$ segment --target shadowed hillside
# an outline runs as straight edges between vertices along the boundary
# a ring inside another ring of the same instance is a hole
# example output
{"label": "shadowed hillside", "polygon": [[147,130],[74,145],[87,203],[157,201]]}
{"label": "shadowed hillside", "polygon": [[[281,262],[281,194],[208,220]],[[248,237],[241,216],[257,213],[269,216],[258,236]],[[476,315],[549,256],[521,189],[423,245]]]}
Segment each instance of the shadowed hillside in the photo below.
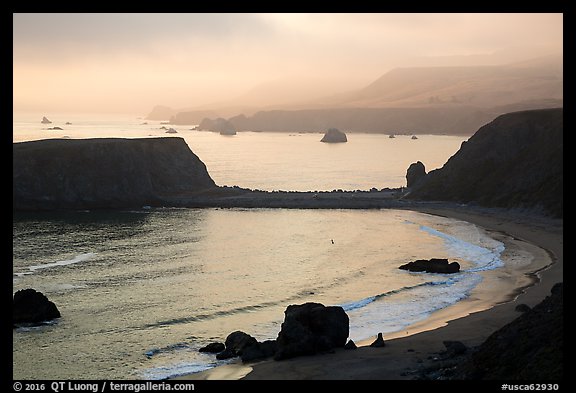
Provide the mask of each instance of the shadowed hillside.
{"label": "shadowed hillside", "polygon": [[432,171],[418,183],[407,197],[412,199],[454,201],[467,203],[472,202],[487,206],[539,209],[546,213],[560,217],[563,211],[563,108],[515,112],[500,116],[490,123],[480,128],[468,141],[463,143],[459,151],[447,161],[442,168]]}

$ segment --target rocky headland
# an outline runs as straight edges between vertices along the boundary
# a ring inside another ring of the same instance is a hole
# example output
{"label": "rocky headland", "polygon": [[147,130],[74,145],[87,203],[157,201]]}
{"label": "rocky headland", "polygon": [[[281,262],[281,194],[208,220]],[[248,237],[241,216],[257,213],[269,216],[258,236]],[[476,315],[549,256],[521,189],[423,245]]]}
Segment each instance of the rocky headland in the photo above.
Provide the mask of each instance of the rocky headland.
{"label": "rocky headland", "polygon": [[101,139],[55,139],[13,143],[13,210],[44,210],[140,207],[144,205],[159,206],[170,204],[167,200],[182,194],[190,195],[216,187],[204,164],[188,147],[183,138],[153,138],[133,139],[105,138]]}

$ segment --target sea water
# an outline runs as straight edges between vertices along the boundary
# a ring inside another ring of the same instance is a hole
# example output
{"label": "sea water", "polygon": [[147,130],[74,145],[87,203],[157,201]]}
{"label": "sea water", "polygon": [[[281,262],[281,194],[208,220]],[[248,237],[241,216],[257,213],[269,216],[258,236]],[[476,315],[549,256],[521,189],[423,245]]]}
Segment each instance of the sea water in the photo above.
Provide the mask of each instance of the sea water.
{"label": "sea water", "polygon": [[[287,306],[311,301],[329,305],[341,305],[350,317],[350,337],[356,341],[372,337],[378,332],[395,332],[465,298],[483,279],[482,272],[501,266],[503,245],[472,224],[410,211],[396,210],[187,209],[152,209],[112,212],[16,213],[13,222],[13,290],[32,287],[46,294],[60,309],[63,317],[48,326],[15,329],[13,337],[14,379],[70,379],[135,378],[159,379],[202,370],[220,364],[213,355],[199,353],[198,349],[212,341],[224,341],[229,333],[239,329],[261,340],[276,339]],[[458,261],[463,269],[458,275],[413,273],[397,268],[412,260],[432,257]]]}
{"label": "sea water", "polygon": [[[199,353],[198,349],[212,341],[223,341],[230,332],[241,329],[260,340],[273,339],[278,335],[286,306],[310,301],[343,306],[350,318],[350,337],[356,341],[373,337],[377,332],[394,333],[466,298],[484,279],[484,272],[499,268],[504,262],[503,245],[473,224],[409,211],[387,210],[189,209],[139,209],[120,211],[99,211],[16,213],[13,219],[13,291],[34,287],[56,303],[63,317],[42,327],[23,327],[13,330],[14,379],[159,379],[200,371],[223,363],[212,355]],[[13,132],[14,142],[48,138],[133,137],[182,137],[205,164],[216,183],[268,190],[350,190],[404,186],[407,165],[420,159],[429,170],[442,166],[467,137],[420,135],[415,141],[408,135],[349,134],[347,144],[321,144],[321,133],[242,132],[233,137],[191,130],[191,126],[176,126],[178,134],[166,134],[160,123],[133,117],[47,114],[53,124],[40,125],[41,115],[15,116]],[[455,260],[462,264],[462,272],[452,275],[412,273],[397,268],[411,260],[434,257]],[[64,130],[47,130],[58,125]]]}

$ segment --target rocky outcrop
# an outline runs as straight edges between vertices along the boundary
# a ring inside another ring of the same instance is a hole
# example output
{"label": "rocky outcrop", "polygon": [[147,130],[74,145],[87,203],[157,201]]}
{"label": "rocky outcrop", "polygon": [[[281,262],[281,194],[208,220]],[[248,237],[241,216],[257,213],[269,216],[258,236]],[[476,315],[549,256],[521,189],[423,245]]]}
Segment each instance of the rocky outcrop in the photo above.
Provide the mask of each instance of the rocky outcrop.
{"label": "rocky outcrop", "polygon": [[417,260],[400,266],[399,269],[415,272],[442,273],[457,273],[460,269],[460,265],[456,262],[448,263],[450,262],[446,259],[433,258],[429,260]]}
{"label": "rocky outcrop", "polygon": [[48,118],[44,117],[43,117],[41,121],[42,124],[50,124],[52,123]]}
{"label": "rocky outcrop", "polygon": [[432,171],[413,188],[407,198],[423,200],[438,200],[465,203],[475,203],[485,206],[511,208],[509,207],[537,210],[555,217],[561,217],[563,213],[563,108],[516,112],[503,115],[479,129],[468,141],[464,142],[458,152],[450,158],[442,168]]}
{"label": "rocky outcrop", "polygon": [[236,135],[236,130],[233,124],[227,120],[223,118],[217,118],[213,120],[208,118],[204,118],[198,127],[199,130],[203,130],[212,131],[218,132],[223,135]]}
{"label": "rocky outcrop", "polygon": [[347,142],[347,138],[346,134],[335,128],[330,128],[324,135],[322,139],[321,138],[321,142],[330,143],[342,143]]}
{"label": "rocky outcrop", "polygon": [[56,305],[52,302],[43,294],[33,289],[24,289],[16,292],[13,297],[13,324],[30,324],[35,325],[50,320],[62,317]]}
{"label": "rocky outcrop", "polygon": [[173,128],[169,128],[166,132],[165,130],[165,133],[174,134],[178,133],[176,132],[178,131]]}
{"label": "rocky outcrop", "polygon": [[423,163],[419,161],[415,162],[417,163],[412,163],[407,170],[406,177],[407,183],[407,187],[410,188],[414,186],[419,180],[426,176],[426,172],[425,167]]}
{"label": "rocky outcrop", "polygon": [[385,341],[384,341],[382,333],[378,333],[377,338],[375,341],[370,344],[370,347],[378,348],[385,347]]}
{"label": "rocky outcrop", "polygon": [[450,371],[449,379],[467,379],[504,380],[561,381],[563,376],[563,283],[558,283],[552,289],[551,294],[540,303],[494,333],[470,355],[468,359],[462,362]]}
{"label": "rocky outcrop", "polygon": [[349,350],[353,350],[357,349],[355,342],[351,339],[345,344],[344,349]]}
{"label": "rocky outcrop", "polygon": [[204,164],[190,149],[182,138],[169,137],[163,138],[123,139],[118,138],[86,139],[56,139],[13,143],[13,210],[84,209],[138,207],[146,205],[154,206],[170,204],[173,199],[216,187]]}
{"label": "rocky outcrop", "polygon": [[285,318],[276,341],[278,346],[275,356],[276,361],[303,355],[310,355],[331,350],[338,347],[344,347],[349,334],[349,318],[340,306],[325,306],[321,304],[309,302],[301,305],[289,305],[285,311]]}

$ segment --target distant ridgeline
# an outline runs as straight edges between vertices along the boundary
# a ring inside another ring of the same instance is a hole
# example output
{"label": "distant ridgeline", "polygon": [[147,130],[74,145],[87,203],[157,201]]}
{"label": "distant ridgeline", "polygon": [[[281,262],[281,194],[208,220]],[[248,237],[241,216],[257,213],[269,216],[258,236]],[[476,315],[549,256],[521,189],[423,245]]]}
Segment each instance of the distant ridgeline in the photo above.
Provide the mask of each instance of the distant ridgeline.
{"label": "distant ridgeline", "polygon": [[430,172],[415,184],[407,198],[423,200],[451,201],[467,203],[472,202],[485,206],[539,209],[548,214],[558,217],[563,215],[563,108],[516,112],[502,115],[479,129],[468,141],[463,143],[459,151],[447,161],[443,167]]}
{"label": "distant ridgeline", "polygon": [[215,183],[209,175],[204,164],[190,149],[182,138],[151,138],[135,139],[105,138],[72,140],[56,139],[13,143],[13,210],[22,210],[109,208],[138,207],[160,203],[167,197],[176,197],[181,194],[188,194],[215,187]]}

